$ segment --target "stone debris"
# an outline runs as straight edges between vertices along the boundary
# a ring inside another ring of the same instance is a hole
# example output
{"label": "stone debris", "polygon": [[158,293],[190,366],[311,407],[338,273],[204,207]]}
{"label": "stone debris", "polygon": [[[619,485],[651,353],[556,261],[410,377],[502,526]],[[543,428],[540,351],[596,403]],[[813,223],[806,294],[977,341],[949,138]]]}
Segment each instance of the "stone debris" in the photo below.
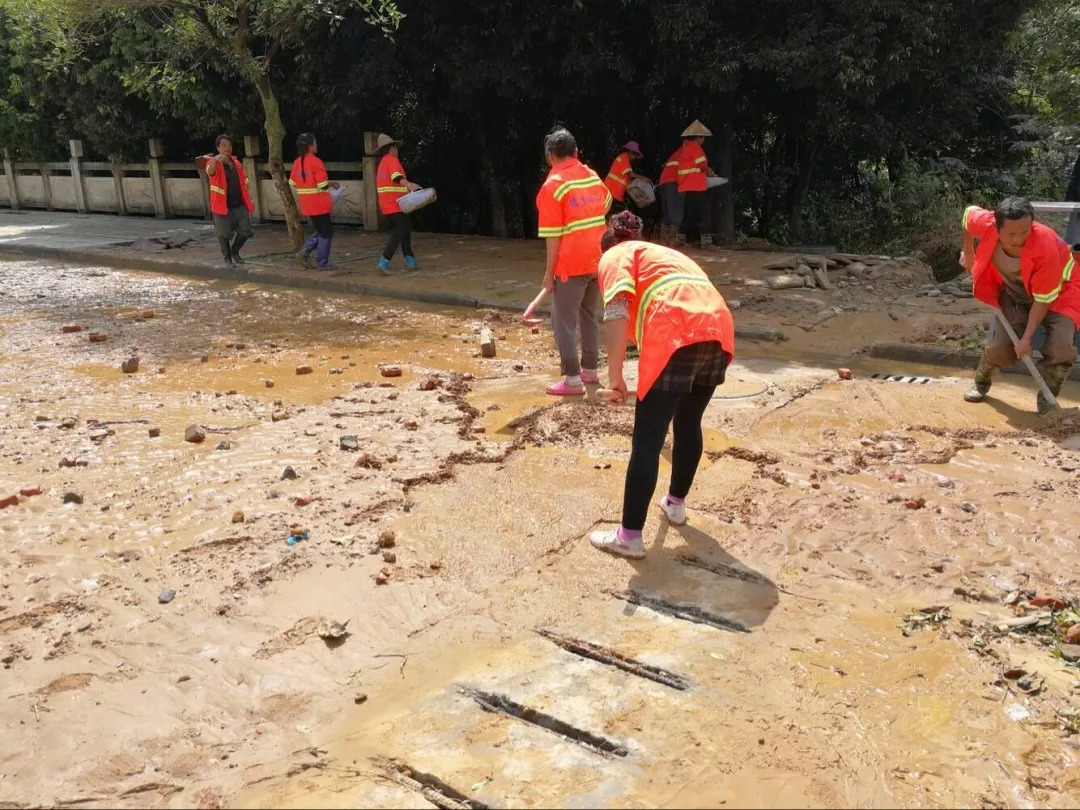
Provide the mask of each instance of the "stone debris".
{"label": "stone debris", "polygon": [[161,429],[157,427],[149,428],[148,433],[149,437],[154,438],[158,438],[161,434]]}
{"label": "stone debris", "polygon": [[245,519],[244,511],[240,510],[236,510],[233,514],[232,519],[232,523],[243,523]]}
{"label": "stone debris", "polygon": [[168,604],[175,598],[176,592],[172,589],[163,589],[158,596],[158,600],[159,604]]}
{"label": "stone debris", "polygon": [[61,328],[61,333],[67,334],[78,333],[84,331],[84,327],[75,323],[70,325],[66,325]]}
{"label": "stone debris", "polygon": [[74,504],[78,505],[83,503],[84,499],[82,494],[73,491],[69,491],[63,495],[63,504]]}
{"label": "stone debris", "polygon": [[91,332],[88,337],[89,342],[96,343],[101,343],[106,342],[108,338],[107,334],[103,333]]}
{"label": "stone debris", "polygon": [[383,378],[392,378],[401,377],[403,372],[400,366],[396,365],[386,365],[380,367],[380,373]]}
{"label": "stone debris", "polygon": [[496,357],[496,347],[495,338],[492,330],[488,328],[483,328],[480,333],[480,342],[481,356],[488,359]]}
{"label": "stone debris", "polygon": [[190,425],[185,429],[184,440],[187,442],[199,444],[205,441],[206,435],[205,429],[198,425]]}
{"label": "stone debris", "polygon": [[136,373],[139,369],[139,357],[131,357],[121,363],[121,371],[126,374],[131,374]]}
{"label": "stone debris", "polygon": [[302,365],[295,368],[296,375],[307,375],[313,373],[313,368],[309,365]]}

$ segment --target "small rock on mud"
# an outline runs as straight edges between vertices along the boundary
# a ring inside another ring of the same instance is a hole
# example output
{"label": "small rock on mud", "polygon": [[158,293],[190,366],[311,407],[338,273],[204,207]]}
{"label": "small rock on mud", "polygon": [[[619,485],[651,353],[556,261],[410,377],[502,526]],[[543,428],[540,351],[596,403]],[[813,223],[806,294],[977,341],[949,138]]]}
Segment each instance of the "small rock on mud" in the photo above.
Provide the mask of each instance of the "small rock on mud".
{"label": "small rock on mud", "polygon": [[1062,644],[1059,648],[1062,659],[1068,662],[1073,662],[1080,661],[1080,645],[1070,644]]}
{"label": "small rock on mud", "polygon": [[273,388],[275,384],[273,380],[269,379],[266,379],[264,383],[266,388]]}
{"label": "small rock on mud", "polygon": [[195,443],[202,443],[206,437],[206,432],[200,425],[190,425],[185,430],[184,438],[186,442]]}
{"label": "small rock on mud", "polygon": [[82,504],[84,501],[83,495],[74,491],[63,494],[63,504]]}
{"label": "small rock on mud", "polygon": [[341,450],[349,452],[355,452],[359,450],[359,442],[358,437],[351,435],[347,435],[340,437],[339,446]]}
{"label": "small rock on mud", "polygon": [[236,510],[233,514],[232,519],[232,523],[243,523],[245,519],[244,511],[240,510]]}
{"label": "small rock on mud", "polygon": [[320,638],[331,640],[339,639],[349,634],[347,629],[348,620],[344,623],[333,620],[324,620],[319,625],[316,631]]}
{"label": "small rock on mud", "polygon": [[368,699],[367,693],[357,693],[354,697],[354,704],[359,705],[365,703]]}
{"label": "small rock on mud", "polygon": [[76,419],[72,417],[68,417],[63,419],[61,423],[61,427],[67,429],[71,429],[75,427],[77,423]]}
{"label": "small rock on mud", "polygon": [[231,441],[223,440],[216,446],[215,450],[224,451],[231,450],[232,448]]}
{"label": "small rock on mud", "polygon": [[281,476],[281,480],[295,480],[299,477],[297,473],[293,467],[287,466],[283,471]]}
{"label": "small rock on mud", "polygon": [[496,347],[494,334],[490,329],[484,328],[480,334],[480,340],[481,356],[485,358],[494,358],[496,355]]}
{"label": "small rock on mud", "polygon": [[439,383],[437,379],[430,376],[419,384],[419,390],[424,391],[431,391],[435,390],[439,387]]}
{"label": "small rock on mud", "polygon": [[159,604],[168,604],[175,598],[176,592],[172,589],[163,589],[158,596],[158,600]]}
{"label": "small rock on mud", "polygon": [[385,549],[394,548],[396,544],[396,534],[392,529],[387,529],[380,534],[379,541],[379,547]]}
{"label": "small rock on mud", "polygon": [[1064,636],[1065,641],[1070,644],[1080,644],[1080,623],[1073,625],[1066,630]]}
{"label": "small rock on mud", "polygon": [[139,369],[139,357],[130,357],[121,364],[121,371],[126,374],[131,374],[136,373]]}
{"label": "small rock on mud", "polygon": [[387,550],[383,552],[382,556],[384,561],[389,564],[396,564],[396,554],[392,551]]}
{"label": "small rock on mud", "polygon": [[910,510],[919,510],[925,508],[926,502],[924,498],[913,498],[905,501],[905,507]]}
{"label": "small rock on mud", "polygon": [[313,368],[309,365],[303,365],[296,367],[295,372],[298,375],[305,375],[313,373]]}
{"label": "small rock on mud", "polygon": [[106,342],[108,337],[105,333],[101,333],[91,332],[88,336],[89,342],[95,343],[99,343]]}
{"label": "small rock on mud", "polygon": [[161,434],[161,429],[156,427],[152,427],[154,428],[149,428],[148,433],[149,437],[154,438],[158,438]]}
{"label": "small rock on mud", "polygon": [[852,380],[852,373],[850,369],[846,368],[838,368],[837,372],[839,379],[844,380]]}
{"label": "small rock on mud", "polygon": [[84,327],[75,323],[70,325],[66,325],[61,328],[61,332],[65,334],[78,333],[83,331]]}
{"label": "small rock on mud", "polygon": [[19,503],[19,499],[17,495],[12,495],[4,498],[0,500],[0,509],[2,509],[13,506],[17,506]]}
{"label": "small rock on mud", "polygon": [[402,370],[400,366],[394,365],[388,365],[380,367],[380,375],[387,378],[402,377]]}
{"label": "small rock on mud", "polygon": [[975,504],[969,502],[965,502],[961,505],[961,509],[965,512],[971,514],[975,514],[979,511]]}
{"label": "small rock on mud", "polygon": [[19,495],[25,497],[31,497],[43,494],[40,486],[35,486],[33,487],[27,487],[21,489]]}

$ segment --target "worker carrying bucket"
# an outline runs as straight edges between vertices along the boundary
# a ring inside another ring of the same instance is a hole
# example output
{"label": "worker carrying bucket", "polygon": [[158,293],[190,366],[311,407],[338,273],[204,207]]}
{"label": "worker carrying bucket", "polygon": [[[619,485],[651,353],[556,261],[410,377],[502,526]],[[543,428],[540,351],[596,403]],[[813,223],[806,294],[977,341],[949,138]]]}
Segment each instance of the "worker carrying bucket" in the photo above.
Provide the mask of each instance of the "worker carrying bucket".
{"label": "worker carrying bucket", "polygon": [[[984,402],[998,369],[1011,366],[1019,359],[1025,361],[1040,387],[1036,405],[1041,415],[1060,412],[1055,400],[1076,359],[1075,335],[1080,319],[1080,285],[1073,277],[1075,261],[1066,243],[1049,227],[1035,221],[1035,212],[1029,200],[1019,197],[1008,197],[993,211],[971,205],[963,214],[964,251],[959,261],[972,276],[974,297],[998,311],[976,372],[974,386],[965,396],[966,402]],[[1040,325],[1045,327],[1046,336],[1038,371],[1031,360],[1032,339]]]}

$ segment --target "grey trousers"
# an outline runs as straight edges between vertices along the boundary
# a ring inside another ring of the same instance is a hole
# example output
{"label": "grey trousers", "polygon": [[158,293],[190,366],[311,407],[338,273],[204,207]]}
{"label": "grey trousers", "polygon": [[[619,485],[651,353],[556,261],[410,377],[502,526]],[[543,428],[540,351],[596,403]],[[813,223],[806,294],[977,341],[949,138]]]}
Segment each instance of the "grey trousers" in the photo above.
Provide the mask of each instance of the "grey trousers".
{"label": "grey trousers", "polygon": [[[602,301],[597,274],[583,276],[573,276],[564,281],[556,277],[552,308],[552,328],[560,355],[561,373],[567,376],[575,376],[580,374],[582,367],[592,370],[597,369],[599,361],[599,320]],[[577,346],[577,331],[581,332],[581,351],[579,364]]]}
{"label": "grey trousers", "polygon": [[685,203],[685,197],[680,194],[676,183],[668,183],[659,187],[663,211],[664,220],[668,223],[677,227],[681,226],[684,217]]}
{"label": "grey trousers", "polygon": [[[1078,354],[1074,342],[1076,328],[1070,317],[1050,311],[1043,322],[1046,333],[1046,339],[1041,351],[1046,366],[1065,365],[1071,368]],[[1010,367],[1018,361],[1010,337],[997,321],[996,315],[992,322],[991,335],[984,345],[985,356],[990,363],[999,367]],[[1002,312],[1009,321],[1019,336],[1025,331],[1031,305],[1015,301],[1004,288],[999,301]]]}

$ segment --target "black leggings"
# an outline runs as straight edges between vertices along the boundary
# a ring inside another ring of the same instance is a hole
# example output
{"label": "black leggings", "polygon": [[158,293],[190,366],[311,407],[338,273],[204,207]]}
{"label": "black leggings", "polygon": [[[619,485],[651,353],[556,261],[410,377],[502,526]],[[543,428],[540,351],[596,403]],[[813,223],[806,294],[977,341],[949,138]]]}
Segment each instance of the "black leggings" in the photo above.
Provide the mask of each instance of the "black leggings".
{"label": "black leggings", "polygon": [[653,389],[636,404],[631,456],[625,479],[622,521],[623,529],[641,531],[645,525],[648,509],[656,488],[660,457],[669,426],[674,425],[671,480],[669,494],[684,499],[691,488],[703,450],[702,417],[715,391],[715,386],[693,388],[692,393],[676,393]]}
{"label": "black leggings", "polygon": [[408,214],[402,213],[388,214],[390,225],[390,233],[382,255],[387,261],[391,261],[400,243],[404,257],[413,256],[411,241],[412,229],[411,220]]}

